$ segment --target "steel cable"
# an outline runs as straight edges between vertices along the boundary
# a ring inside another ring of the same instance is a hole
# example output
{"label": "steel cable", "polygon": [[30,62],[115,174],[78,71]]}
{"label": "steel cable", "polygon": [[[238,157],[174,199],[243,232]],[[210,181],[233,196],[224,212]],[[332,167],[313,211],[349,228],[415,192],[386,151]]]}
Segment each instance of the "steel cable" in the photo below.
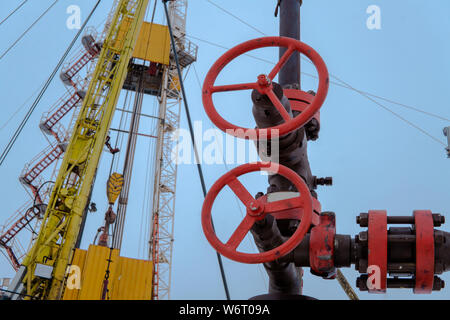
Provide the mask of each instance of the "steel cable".
{"label": "steel cable", "polygon": [[[357,89],[353,87],[333,74],[330,74],[331,77],[335,79],[340,82],[330,81],[332,84],[348,89],[357,93],[381,107],[412,127],[416,129],[436,142],[444,146],[448,146],[437,138],[427,132],[423,129],[392,110],[388,107],[382,104],[374,99],[375,98],[389,102],[414,111],[422,113],[431,117],[450,122],[450,119],[439,115],[422,110],[416,107],[410,106],[402,103],[396,102],[391,99],[386,98],[363,91]],[[210,41],[206,40],[190,35],[185,35],[188,37],[229,51],[230,48]],[[244,54],[244,55],[257,60],[268,63],[273,64],[271,61],[248,54]],[[310,77],[317,79],[317,76],[308,73],[300,72],[303,74]],[[312,63],[307,59],[302,57],[302,59],[310,63]]]}
{"label": "steel cable", "polygon": [[0,22],[0,26],[5,22],[20,9],[28,0],[25,0],[15,9],[5,18]]}
{"label": "steel cable", "polygon": [[13,49],[18,42],[38,23],[50,10],[52,7],[56,5],[56,3],[60,0],[55,0],[36,20],[17,38],[15,42],[12,43],[4,53],[0,56],[0,60],[12,49]]}
{"label": "steel cable", "polygon": [[72,41],[66,51],[63,55],[55,68],[49,77],[44,86],[38,95],[19,126],[16,130],[12,137],[0,156],[0,166],[3,164],[8,155],[18,138],[26,124],[47,90],[50,84],[53,80],[56,74],[70,52],[76,42],[92,16],[96,10],[102,0],[98,0],[96,4]]}
{"label": "steel cable", "polygon": [[24,1],[15,9],[4,19],[0,22],[0,26],[10,18],[15,13],[21,8],[22,8],[22,6],[29,0],[26,0]]}
{"label": "steel cable", "polygon": [[[194,153],[197,161],[197,167],[202,189],[204,197],[206,197],[207,191],[202,169],[199,159],[199,156],[193,130],[192,122],[188,105],[184,86],[184,82],[178,58],[178,54],[176,49],[176,45],[174,39],[173,32],[168,11],[166,2],[168,0],[162,0],[164,6],[166,18],[168,24],[172,47],[172,49],[175,60],[179,78],[179,81],[183,98],[184,105],[189,127],[191,139],[193,145]],[[227,300],[230,300],[230,295],[227,282],[224,268],[221,255],[217,251],[216,253],[217,257],[221,274],[223,284]]]}

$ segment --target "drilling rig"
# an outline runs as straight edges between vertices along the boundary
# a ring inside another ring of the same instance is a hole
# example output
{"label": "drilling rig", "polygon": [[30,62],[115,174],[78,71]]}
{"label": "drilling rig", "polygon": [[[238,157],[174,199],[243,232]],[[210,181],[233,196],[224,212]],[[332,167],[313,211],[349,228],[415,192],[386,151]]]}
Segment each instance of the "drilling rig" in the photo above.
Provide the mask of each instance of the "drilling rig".
{"label": "drilling rig", "polygon": [[[184,70],[197,59],[197,46],[186,39],[187,0],[163,1],[171,27],[144,21],[150,0],[115,0],[103,32],[100,36],[88,29],[82,40],[84,50],[63,68],[60,78],[72,91],[58,101],[55,107],[43,116],[40,127],[45,134],[53,136],[57,142],[44,151],[34,166],[28,165],[19,180],[31,189],[34,199],[32,209],[23,209],[17,214],[18,220],[7,230],[0,243],[8,252],[17,271],[15,278],[11,281],[6,298],[13,299],[78,300],[95,299],[168,299],[170,294],[170,283],[176,179],[176,167],[170,156],[172,145],[171,133],[179,127],[181,101],[180,82]],[[157,136],[146,136],[156,140],[154,187],[151,234],[148,259],[142,260],[121,257],[120,252],[137,139],[140,120],[144,95],[156,96],[159,103]],[[122,174],[113,173],[108,181],[108,197],[109,205],[98,243],[90,246],[88,250],[81,250],[79,246],[87,212],[96,208],[90,201],[102,152],[106,149],[114,155],[122,151],[112,147],[110,134],[113,117],[119,111],[117,105],[121,92],[134,92],[135,97]],[[19,261],[7,243],[34,218],[38,218],[39,230],[23,260]],[[47,198],[42,197],[41,186],[36,180],[47,167],[61,159],[53,185],[47,188]],[[64,136],[56,130],[59,120],[73,109],[77,109],[73,123]],[[79,72],[90,63],[92,68],[84,79],[80,79]],[[112,210],[118,197],[116,214]],[[110,235],[109,228],[114,223],[114,232]],[[178,56],[178,69],[173,57]],[[171,41],[175,51],[171,51]]]}
{"label": "drilling rig", "polygon": [[[202,225],[205,236],[213,248],[222,255],[237,262],[251,264],[263,263],[269,278],[269,293],[253,299],[312,299],[302,293],[302,268],[309,267],[312,274],[327,280],[338,279],[350,299],[359,299],[338,268],[353,267],[362,275],[357,278],[356,286],[361,290],[371,293],[382,293],[391,288],[411,288],[415,294],[429,293],[444,288],[444,281],[437,276],[450,270],[450,233],[436,229],[446,222],[443,215],[426,210],[414,210],[412,216],[388,216],[386,210],[371,210],[358,216],[356,222],[366,230],[353,237],[336,233],[336,216],[334,212],[322,212],[316,189],[318,185],[332,185],[332,177],[320,178],[312,175],[307,156],[307,143],[317,139],[320,128],[320,109],[326,98],[330,81],[326,64],[314,49],[300,41],[300,8],[303,1],[295,0],[278,1],[276,13],[280,12],[280,36],[259,38],[242,43],[229,50],[212,65],[204,81],[202,92],[204,109],[209,118],[219,129],[237,138],[254,140],[261,158],[268,161],[245,164],[231,170],[216,181],[206,195],[202,209]],[[256,76],[256,82],[224,85],[216,85],[216,80],[223,69],[235,59],[254,50],[268,47],[279,47],[279,60],[270,72]],[[246,208],[245,217],[226,242],[221,240],[216,234],[212,220],[212,207],[221,190],[228,187]],[[245,128],[232,124],[220,115],[212,97],[216,93],[251,90],[252,112],[257,128]],[[314,65],[318,73],[319,82],[317,91],[302,91],[300,84],[300,54],[304,54]],[[267,191],[251,195],[238,178],[246,174],[260,171],[269,172]],[[248,253],[237,250],[248,233],[252,235],[260,253]],[[278,74],[278,82],[273,81]],[[278,147],[271,148],[274,142]]]}
{"label": "drilling rig", "polygon": [[[172,134],[180,126],[180,112],[183,95],[182,75],[197,58],[197,46],[186,39],[187,0],[163,0],[167,15],[168,26],[144,21],[150,0],[115,0],[103,33],[88,29],[82,39],[82,50],[63,68],[60,77],[69,90],[42,118],[39,127],[54,142],[26,166],[19,179],[31,194],[32,200],[24,204],[12,218],[0,235],[0,246],[6,250],[17,273],[8,288],[7,299],[80,300],[151,299],[157,300],[170,298],[173,232],[177,166],[170,155],[174,147]],[[443,289],[445,283],[437,276],[450,269],[450,234],[438,229],[445,221],[443,215],[426,210],[414,210],[412,216],[388,216],[386,210],[369,210],[355,219],[364,230],[354,237],[336,233],[336,216],[334,212],[323,212],[316,187],[332,185],[332,177],[314,177],[309,166],[306,144],[319,138],[320,113],[328,92],[329,76],[325,62],[314,49],[300,41],[300,0],[279,0],[276,12],[280,14],[280,36],[250,40],[229,50],[212,66],[205,79],[202,91],[204,108],[211,121],[220,129],[240,139],[253,140],[263,161],[239,166],[221,177],[207,193],[202,209],[202,227],[207,240],[218,253],[240,263],[263,264],[269,278],[269,293],[254,299],[310,299],[303,292],[303,268],[310,268],[312,274],[327,280],[337,279],[351,299],[358,299],[339,269],[353,266],[361,274],[355,284],[361,290],[380,294],[391,288],[411,288],[417,294]],[[155,139],[151,233],[147,260],[122,257],[121,252],[138,136]],[[90,199],[104,150],[124,156],[121,173],[111,172],[107,185],[108,204],[104,221],[93,244],[86,251],[79,248],[87,213],[97,209]],[[270,72],[256,76],[256,82],[230,85],[214,85],[224,67],[242,54],[265,47],[279,47],[279,60]],[[218,195],[227,185],[246,207],[246,216],[227,242],[223,242],[217,237],[212,221],[212,207]],[[249,90],[256,128],[243,128],[226,121],[217,111],[212,96],[218,92]],[[152,136],[139,133],[144,95],[158,97],[157,134]],[[122,150],[111,144],[111,132],[122,133],[121,129],[111,128],[114,115],[120,112],[132,113],[126,148]],[[300,79],[300,54],[304,54],[315,66],[319,75],[318,90],[302,90]],[[256,171],[269,171],[267,191],[251,195],[238,177]],[[36,234],[26,255],[15,240],[18,233],[32,223],[36,222]],[[251,233],[260,253],[246,253],[237,250],[247,233]],[[135,97],[132,112],[117,107],[122,92],[132,92]],[[60,129],[59,121],[72,111],[73,115],[67,130]],[[52,165],[56,165],[52,178],[44,182],[40,176]],[[83,68],[87,69],[85,77],[79,75]]]}

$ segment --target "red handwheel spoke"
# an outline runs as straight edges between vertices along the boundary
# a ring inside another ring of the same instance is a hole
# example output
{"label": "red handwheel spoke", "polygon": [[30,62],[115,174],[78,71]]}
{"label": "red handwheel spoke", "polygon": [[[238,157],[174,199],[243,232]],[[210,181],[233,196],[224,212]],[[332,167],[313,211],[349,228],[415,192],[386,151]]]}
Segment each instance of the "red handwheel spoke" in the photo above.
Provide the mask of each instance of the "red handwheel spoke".
{"label": "red handwheel spoke", "polygon": [[299,208],[303,207],[303,202],[302,198],[296,197],[294,198],[286,199],[273,202],[266,203],[264,207],[264,212],[270,214],[275,213],[279,211],[286,210],[294,208]]}
{"label": "red handwheel spoke", "polygon": [[245,90],[249,90],[256,89],[256,83],[243,83],[241,84],[226,85],[218,86],[212,86],[210,90],[212,92],[210,93],[221,92],[234,91]]}
{"label": "red handwheel spoke", "polygon": [[266,93],[269,98],[275,107],[280,113],[283,118],[286,122],[292,119],[292,118],[289,113],[288,113],[284,107],[281,102],[272,90],[268,90],[267,93]]}
{"label": "red handwheel spoke", "polygon": [[226,246],[234,250],[239,246],[245,237],[252,227],[255,221],[255,218],[251,217],[252,216],[247,215],[240,224],[230,238],[226,244]]}
{"label": "red handwheel spoke", "polygon": [[[206,112],[211,121],[224,132],[239,138],[254,140],[262,138],[270,138],[283,136],[290,132],[294,131],[303,126],[315,116],[318,118],[318,111],[322,106],[327,95],[329,84],[329,76],[327,68],[323,60],[315,50],[306,44],[292,38],[286,37],[265,37],[247,41],[229,50],[218,59],[210,69],[206,76],[202,89],[202,101]],[[267,95],[269,91],[273,86],[274,80],[283,68],[285,69],[290,61],[298,58],[301,53],[310,59],[318,73],[319,81],[317,93],[312,100],[308,99],[307,104],[298,116],[289,116],[274,95],[270,93],[272,102],[281,114],[284,121],[276,125],[265,128],[243,128],[232,123],[223,118],[216,108],[213,98],[214,93],[238,90],[256,90],[261,94]],[[285,51],[281,54],[280,58],[273,67],[268,74],[262,73],[258,75],[255,83],[248,83],[225,85],[221,85],[215,84],[222,70],[237,58],[253,50],[268,47],[278,47]]]}
{"label": "red handwheel spoke", "polygon": [[[289,180],[296,188],[299,192],[295,197],[288,199],[280,200],[267,203],[271,199],[264,198],[255,200],[238,180],[238,177],[251,172],[264,171],[267,167],[267,163],[257,162],[242,165],[231,170],[215,182],[206,196],[202,208],[202,225],[203,231],[208,241],[219,253],[228,258],[237,261],[245,263],[263,263],[273,261],[282,257],[290,252],[301,243],[311,226],[313,210],[313,201],[308,187],[301,177],[294,171],[280,164],[278,168],[277,173]],[[276,219],[277,216],[283,219],[296,219],[300,221],[299,225],[293,234],[281,244],[267,251],[256,253],[246,253],[238,250],[245,238],[257,222],[265,218],[267,214],[271,214]],[[236,195],[245,203],[247,208],[245,216],[231,235],[228,240],[223,241],[218,238],[212,223],[211,211],[216,198],[225,186],[229,186]]]}
{"label": "red handwheel spoke", "polygon": [[293,53],[295,51],[294,47],[290,46],[279,61],[272,70],[268,76],[272,81],[278,73],[290,57]]}
{"label": "red handwheel spoke", "polygon": [[227,183],[227,184],[241,201],[246,207],[249,207],[250,203],[252,202],[256,203],[256,201],[242,184],[235,176],[231,181]]}

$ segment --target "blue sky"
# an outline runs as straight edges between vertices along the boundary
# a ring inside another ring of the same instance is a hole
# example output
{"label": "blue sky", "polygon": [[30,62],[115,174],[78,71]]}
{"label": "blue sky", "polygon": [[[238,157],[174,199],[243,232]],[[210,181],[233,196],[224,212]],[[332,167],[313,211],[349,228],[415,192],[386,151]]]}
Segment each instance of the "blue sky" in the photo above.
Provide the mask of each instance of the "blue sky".
{"label": "blue sky", "polygon": [[[321,110],[321,125],[320,140],[309,143],[309,157],[313,174],[320,176],[334,176],[334,186],[318,188],[322,209],[337,212],[337,233],[354,235],[362,230],[355,222],[355,216],[371,209],[386,209],[390,215],[411,215],[414,209],[427,209],[447,215],[450,202],[448,194],[450,185],[449,163],[443,146],[354,91],[331,84],[327,99]],[[302,40],[318,51],[326,62],[330,73],[356,88],[449,118],[450,46],[448,40],[450,25],[447,15],[450,4],[446,0],[420,1],[345,0],[304,1],[302,9]],[[172,299],[224,299],[224,294],[215,253],[203,236],[200,223],[200,214],[203,198],[195,165],[179,165],[178,175],[172,284]],[[93,5],[93,0],[60,0],[44,19],[7,55],[0,62],[0,96],[4,115],[0,120],[0,128],[47,78],[77,31],[66,29],[66,8],[74,3],[80,5],[84,20]],[[3,208],[0,218],[2,224],[26,199],[27,195],[17,179],[24,164],[48,145],[38,127],[40,117],[66,90],[56,77],[0,171],[2,182],[0,189]],[[190,0],[188,10],[187,31],[188,35],[229,47],[262,35],[216,8],[205,0]],[[122,255],[142,258],[143,228],[147,228],[143,214],[148,141],[139,137],[135,166]],[[232,299],[245,299],[266,292],[267,279],[261,266],[247,265],[223,259]],[[278,35],[278,20],[273,16],[275,0],[221,1],[214,1],[268,35]],[[1,53],[54,1],[34,0],[27,4],[14,16],[0,27],[2,38]],[[106,203],[104,184],[107,178],[111,156],[106,153],[102,158],[93,197],[100,211],[89,215],[82,247],[86,249],[102,222]],[[214,219],[219,234],[225,238],[241,220],[241,214],[232,193],[225,190],[214,206]],[[252,80],[259,74],[270,70],[271,64],[243,56],[225,69],[218,81],[222,84]],[[221,94],[216,100],[219,109],[230,121],[251,126],[251,102],[248,94]],[[305,269],[304,294],[321,299],[347,299],[337,282],[315,278]],[[385,102],[379,101],[443,142],[442,128],[450,123]],[[203,110],[199,85],[192,67],[185,83],[192,119],[202,121],[203,129],[214,128]],[[193,39],[199,46],[198,61],[194,66],[202,82],[210,67],[225,50]],[[449,299],[448,289],[429,296],[414,296],[410,290],[391,291],[384,295],[357,294],[363,299]],[[0,148],[4,148],[31,103],[32,98],[0,132]],[[370,30],[366,27],[367,7],[375,4],[381,8],[381,30]],[[208,188],[233,165],[203,165]],[[112,1],[104,0],[89,25],[100,26],[110,9]],[[244,181],[252,193],[266,189],[265,177],[253,175]],[[276,63],[277,55],[274,50],[257,50],[254,55]],[[22,1],[0,2],[0,18],[7,14]],[[13,276],[13,272],[3,256],[0,260],[0,277]],[[301,87],[305,90],[316,89],[317,81],[304,74]],[[143,110],[151,114],[155,109],[155,100],[147,96]],[[343,271],[353,286],[358,273],[350,268]],[[155,22],[163,23],[163,7],[159,2]],[[316,73],[308,63],[302,62],[302,72]],[[143,122],[141,132],[150,133],[153,124]],[[182,111],[180,127],[187,129],[186,115]],[[250,241],[246,240],[245,249],[251,250]],[[443,280],[450,280],[445,274]]]}

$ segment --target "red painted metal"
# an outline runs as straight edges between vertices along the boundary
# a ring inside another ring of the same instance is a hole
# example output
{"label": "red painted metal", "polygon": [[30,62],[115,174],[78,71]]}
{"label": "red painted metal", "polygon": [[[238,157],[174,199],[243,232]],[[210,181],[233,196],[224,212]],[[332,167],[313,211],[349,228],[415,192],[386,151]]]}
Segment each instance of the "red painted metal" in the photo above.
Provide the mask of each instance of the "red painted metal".
{"label": "red painted metal", "polygon": [[48,167],[62,155],[64,151],[59,145],[56,145],[47,153],[29,170],[25,174],[20,177],[21,182],[27,185],[31,185],[34,180]]}
{"label": "red painted metal", "polygon": [[[290,104],[293,111],[304,112],[314,100],[314,95],[308,93],[300,90],[292,89],[284,89],[283,92],[285,96],[289,99]],[[313,118],[315,118],[320,124],[320,110],[319,110],[314,114]]]}
{"label": "red painted metal", "polygon": [[5,249],[10,259],[12,265],[15,271],[18,271],[20,267],[20,263],[18,260],[11,247],[2,245]]}
{"label": "red painted metal", "polygon": [[[285,255],[294,249],[302,240],[311,225],[313,206],[312,198],[308,188],[302,179],[293,171],[285,166],[269,162],[267,163],[257,162],[259,163],[244,164],[232,170],[221,177],[211,188],[206,196],[202,209],[202,226],[206,237],[210,244],[220,253],[226,257],[235,261],[252,264],[273,261]],[[294,218],[302,221],[301,222],[294,234],[284,243],[278,247],[266,252],[256,254],[239,252],[237,250],[239,245],[250,230],[255,222],[263,219],[268,214],[272,215],[276,220],[281,212],[295,208],[302,208],[303,210],[297,210],[298,215]],[[279,174],[283,176],[292,182],[300,193],[298,197],[269,203],[265,203],[259,199],[257,200],[250,194],[237,178],[247,173],[256,171],[266,171]],[[221,242],[216,235],[212,223],[211,211],[213,203],[219,193],[227,184],[247,208],[246,216],[226,243]]]}
{"label": "red painted metal", "polygon": [[4,234],[0,235],[0,246],[4,246],[5,248],[9,241],[13,239],[16,235],[30,223],[40,212],[37,208],[32,207],[32,208],[27,209],[23,215],[7,230]]}
{"label": "red painted metal", "polygon": [[432,292],[434,279],[434,264],[435,260],[434,251],[434,226],[432,212],[428,210],[416,210],[414,213],[416,236],[416,279],[414,291],[415,294],[428,294]]}
{"label": "red painted metal", "polygon": [[[375,274],[375,278],[379,277],[379,287],[368,288],[370,293],[382,293],[386,292],[387,282],[387,212],[384,210],[369,210],[368,235],[368,267],[375,266],[379,271],[379,275]],[[375,279],[375,285],[377,282]]]}
{"label": "red painted metal", "polygon": [[60,121],[66,114],[82,100],[82,98],[78,92],[75,92],[75,93],[71,95],[69,99],[63,102],[61,106],[56,110],[43,122],[43,126],[49,131],[51,131],[54,125]]}
{"label": "red painted metal", "polygon": [[[17,220],[2,234],[0,236],[0,247],[3,247],[6,251],[10,259],[10,261],[14,269],[17,271],[20,266],[18,259],[10,243],[14,239],[18,233],[31,223],[32,220],[38,216],[40,212],[39,208],[34,206],[30,208],[24,206],[18,212],[19,215]],[[42,201],[40,197],[37,193],[37,189],[31,185],[32,192],[34,193],[35,199],[35,204],[42,204]]]}
{"label": "red painted metal", "polygon": [[[277,220],[286,219],[298,219],[298,217],[302,217],[303,213],[303,209],[301,208],[292,208],[294,209],[289,209],[283,210],[277,213]],[[321,212],[321,204],[316,198],[312,197],[313,205],[313,211],[312,216],[311,223],[314,227],[320,223],[320,219],[319,215]],[[267,203],[267,195],[263,195],[257,200],[263,203]]]}
{"label": "red painted metal", "polygon": [[[62,73],[66,76],[62,81],[67,85],[71,85],[76,89],[75,93],[66,95],[59,101],[60,105],[53,113],[48,112],[44,114],[44,118],[40,125],[41,129],[47,134],[53,135],[57,142],[55,145],[50,146],[40,153],[36,158],[32,160],[32,164],[26,166],[23,173],[19,178],[22,183],[30,188],[33,194],[35,204],[42,204],[42,200],[38,192],[37,188],[33,183],[41,174],[47,168],[58,159],[64,152],[62,142],[64,142],[65,135],[60,128],[56,126],[61,119],[83,99],[82,91],[78,91],[76,83],[73,81],[73,77],[90,61],[94,59],[100,52],[100,47],[96,44],[91,46],[86,47],[86,51],[81,51],[81,55],[76,58],[74,63],[68,63],[69,67]],[[34,206],[25,210],[8,230],[0,236],[0,246],[6,250],[13,266],[17,271],[20,266],[19,261],[8,243],[36,217],[40,214],[40,210]]]}
{"label": "red painted metal", "polygon": [[74,63],[70,65],[67,69],[63,70],[63,74],[65,75],[65,79],[63,80],[66,85],[70,85],[77,89],[76,83],[72,80],[75,75],[79,73],[81,69],[85,66],[98,55],[99,51],[93,50],[91,51],[87,51],[78,58]]}
{"label": "red painted metal", "polygon": [[[229,50],[216,61],[209,71],[205,79],[202,91],[203,104],[206,112],[214,124],[222,130],[232,135],[240,138],[256,140],[260,138],[272,138],[277,136],[281,136],[302,126],[308,122],[316,113],[322,105],[327,95],[329,83],[329,77],[327,68],[323,60],[317,52],[306,44],[291,38],[283,37],[264,37],[245,42]],[[250,90],[255,88],[262,94],[267,95],[276,108],[284,118],[285,122],[278,126],[262,129],[258,129],[244,128],[234,125],[222,118],[216,110],[212,98],[213,93],[240,90]],[[316,95],[309,106],[304,109],[302,113],[293,118],[288,114],[272,89],[272,81],[286,62],[296,50],[306,55],[314,63],[319,75],[319,86]],[[221,70],[230,62],[237,57],[250,51],[266,47],[286,47],[287,50],[280,60],[268,75],[259,75],[256,83],[247,83],[230,85],[216,86],[214,84]]]}
{"label": "red painted metal", "polygon": [[159,300],[159,268],[160,264],[159,262],[160,256],[159,252],[160,248],[159,243],[160,238],[159,231],[159,212],[155,212],[153,216],[152,233],[151,245],[152,245],[151,249],[152,255],[152,260],[154,264],[152,283],[153,290],[152,291],[152,300]]}
{"label": "red painted metal", "polygon": [[318,225],[311,229],[310,236],[310,251],[309,249],[310,265],[312,270],[315,274],[328,279],[334,279],[336,275],[334,263],[334,243],[336,231],[335,219],[335,215],[328,212],[320,214],[320,222]]}

